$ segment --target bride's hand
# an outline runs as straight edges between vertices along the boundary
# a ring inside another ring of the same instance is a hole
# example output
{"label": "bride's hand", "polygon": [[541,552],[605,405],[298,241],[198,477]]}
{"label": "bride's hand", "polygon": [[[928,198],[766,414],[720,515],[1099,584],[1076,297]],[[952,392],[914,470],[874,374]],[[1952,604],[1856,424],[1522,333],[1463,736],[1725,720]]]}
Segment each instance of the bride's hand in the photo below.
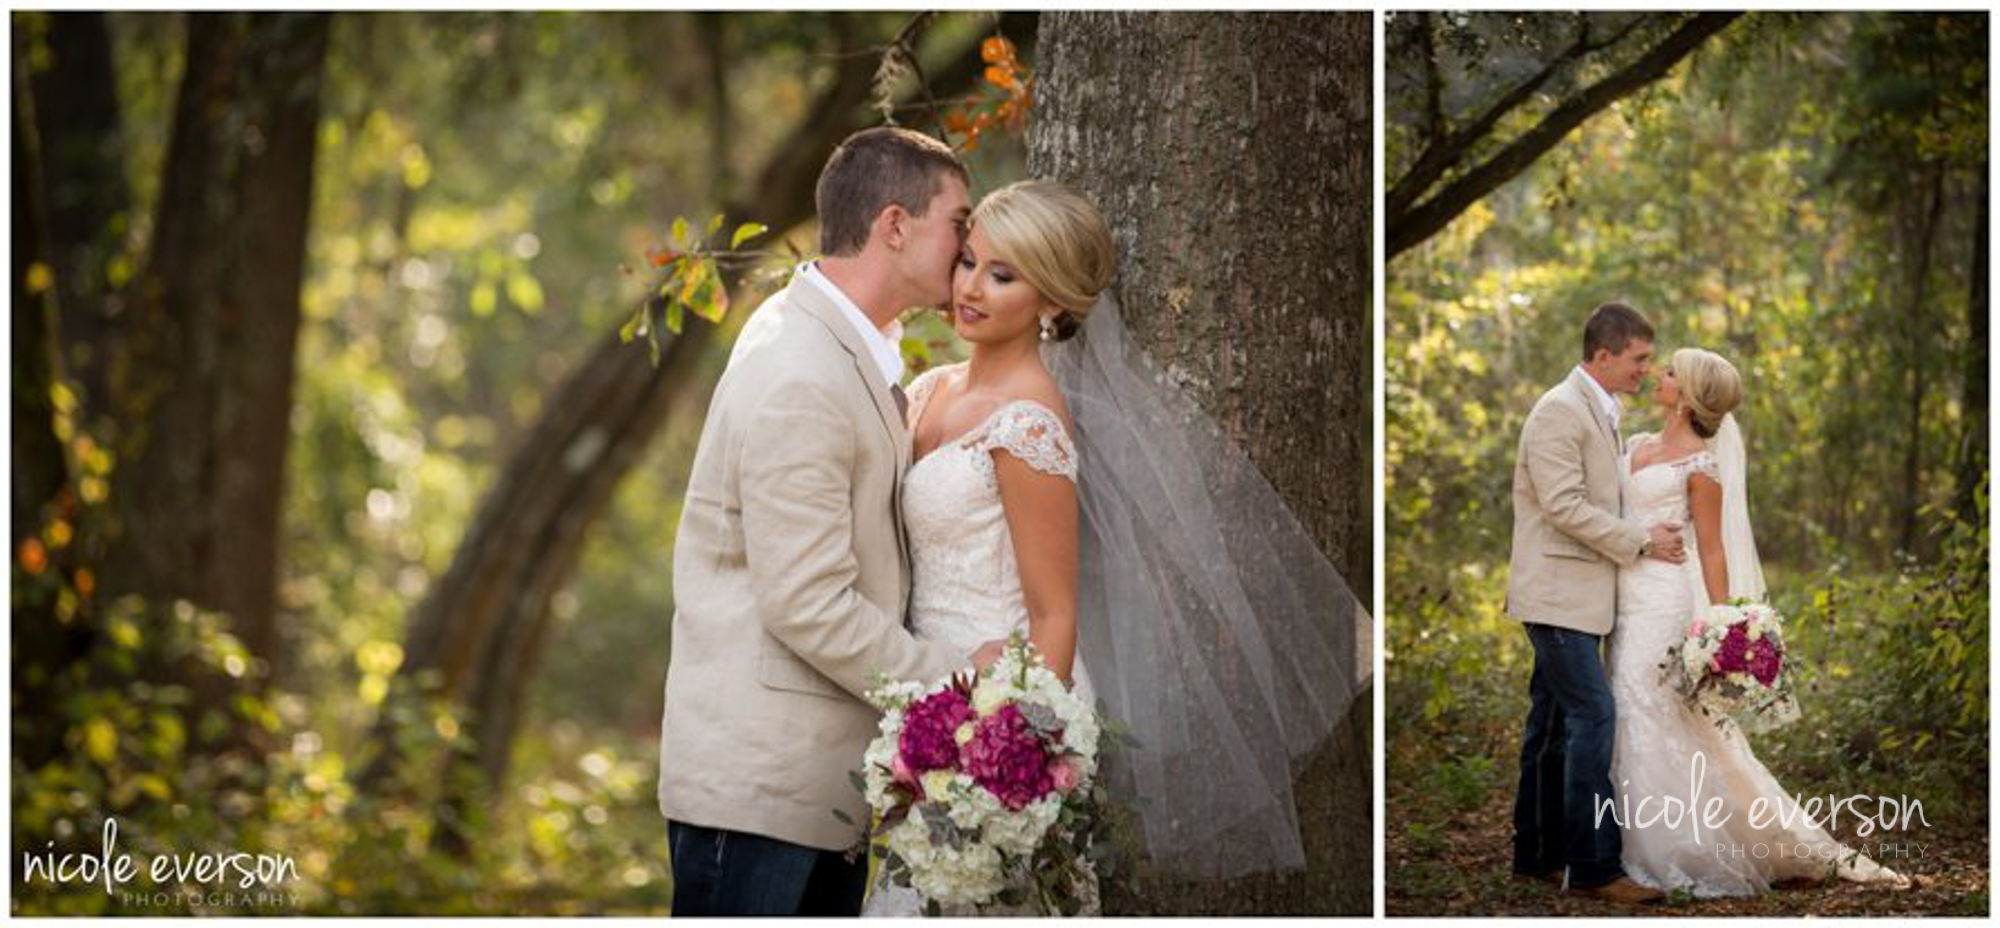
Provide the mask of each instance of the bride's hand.
{"label": "bride's hand", "polygon": [[1685,552],[1681,534],[1682,525],[1678,522],[1664,521],[1648,527],[1649,545],[1647,556],[1671,563],[1682,563],[1685,559]]}

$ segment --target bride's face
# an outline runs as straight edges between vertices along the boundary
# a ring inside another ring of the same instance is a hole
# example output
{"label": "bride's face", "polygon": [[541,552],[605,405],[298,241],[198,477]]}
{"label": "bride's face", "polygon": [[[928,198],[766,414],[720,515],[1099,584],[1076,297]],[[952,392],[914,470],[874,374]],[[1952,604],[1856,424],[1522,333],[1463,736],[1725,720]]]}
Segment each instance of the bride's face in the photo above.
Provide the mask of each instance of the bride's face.
{"label": "bride's face", "polygon": [[1656,404],[1670,412],[1676,407],[1680,400],[1680,388],[1672,364],[1668,363],[1661,372],[1655,392]]}
{"label": "bride's face", "polygon": [[995,253],[983,230],[975,226],[971,230],[960,253],[953,277],[952,321],[957,335],[971,343],[999,343],[1021,338],[1038,338],[1041,314],[1054,311],[1037,289],[1023,278],[1002,258]]}

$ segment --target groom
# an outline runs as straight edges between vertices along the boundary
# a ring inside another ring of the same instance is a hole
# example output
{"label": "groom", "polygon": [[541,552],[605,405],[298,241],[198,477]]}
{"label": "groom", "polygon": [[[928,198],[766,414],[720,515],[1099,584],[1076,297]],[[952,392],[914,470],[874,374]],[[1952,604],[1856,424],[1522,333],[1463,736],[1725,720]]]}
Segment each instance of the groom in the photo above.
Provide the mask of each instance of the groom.
{"label": "groom", "polygon": [[906,307],[946,303],[969,207],[967,170],[947,147],[916,132],[882,127],[853,134],[831,154],[815,188],[823,259],[800,266],[787,287],[764,302],[745,325],[714,393],[693,463],[675,543],[672,641],[662,725],[658,803],[668,825],[674,888],[672,915],[856,915],[866,889],[866,855],[845,859],[863,832],[834,814],[865,822],[867,809],[848,779],[877,729],[878,713],[861,698],[877,671],[902,680],[933,680],[970,664],[989,665],[1000,646],[991,642],[973,656],[912,637],[902,623],[910,582],[899,500],[912,444],[903,422],[898,314]]}
{"label": "groom", "polygon": [[1616,302],[1595,308],[1583,331],[1583,362],[1538,400],[1522,426],[1513,483],[1514,519],[1507,612],[1523,622],[1535,655],[1514,817],[1514,872],[1519,876],[1562,884],[1566,869],[1568,891],[1628,903],[1656,901],[1663,894],[1630,881],[1621,869],[1621,832],[1607,812],[1599,821],[1598,801],[1615,797],[1610,777],[1616,713],[1599,650],[1614,624],[1618,567],[1648,556],[1671,562],[1685,560],[1678,522],[1643,526],[1620,518],[1623,469],[1617,393],[1637,395],[1653,353],[1654,330],[1634,309]]}

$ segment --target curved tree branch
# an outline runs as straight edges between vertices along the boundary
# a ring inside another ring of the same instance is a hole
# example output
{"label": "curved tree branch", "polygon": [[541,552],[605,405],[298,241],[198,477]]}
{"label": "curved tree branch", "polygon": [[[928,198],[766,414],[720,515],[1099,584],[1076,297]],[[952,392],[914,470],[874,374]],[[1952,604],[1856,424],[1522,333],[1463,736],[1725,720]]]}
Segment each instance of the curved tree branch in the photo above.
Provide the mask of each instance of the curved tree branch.
{"label": "curved tree branch", "polygon": [[1386,257],[1392,258],[1438,232],[1471,205],[1531,165],[1587,119],[1622,98],[1663,77],[1672,67],[1743,14],[1708,12],[1694,16],[1633,63],[1585,89],[1556,108],[1531,129],[1483,163],[1450,184],[1422,204],[1406,210],[1391,210],[1386,218]]}

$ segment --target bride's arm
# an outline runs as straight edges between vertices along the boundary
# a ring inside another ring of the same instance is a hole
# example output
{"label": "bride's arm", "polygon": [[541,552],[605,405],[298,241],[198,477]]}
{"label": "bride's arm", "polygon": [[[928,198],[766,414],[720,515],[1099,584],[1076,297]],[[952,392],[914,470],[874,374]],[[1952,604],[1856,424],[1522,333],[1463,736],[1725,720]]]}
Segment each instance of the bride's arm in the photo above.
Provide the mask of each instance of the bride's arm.
{"label": "bride's arm", "polygon": [[1726,556],[1721,539],[1722,492],[1719,483],[1705,474],[1697,472],[1688,477],[1688,493],[1691,512],[1694,525],[1703,582],[1710,603],[1720,604],[1728,602],[1729,579]]}
{"label": "bride's arm", "polygon": [[1051,668],[1067,683],[1071,678],[1076,643],[1077,563],[1077,504],[1074,484],[1065,476],[1040,472],[1005,450],[996,450],[993,455],[1003,511],[1014,551],[1030,623],[1030,638]]}

